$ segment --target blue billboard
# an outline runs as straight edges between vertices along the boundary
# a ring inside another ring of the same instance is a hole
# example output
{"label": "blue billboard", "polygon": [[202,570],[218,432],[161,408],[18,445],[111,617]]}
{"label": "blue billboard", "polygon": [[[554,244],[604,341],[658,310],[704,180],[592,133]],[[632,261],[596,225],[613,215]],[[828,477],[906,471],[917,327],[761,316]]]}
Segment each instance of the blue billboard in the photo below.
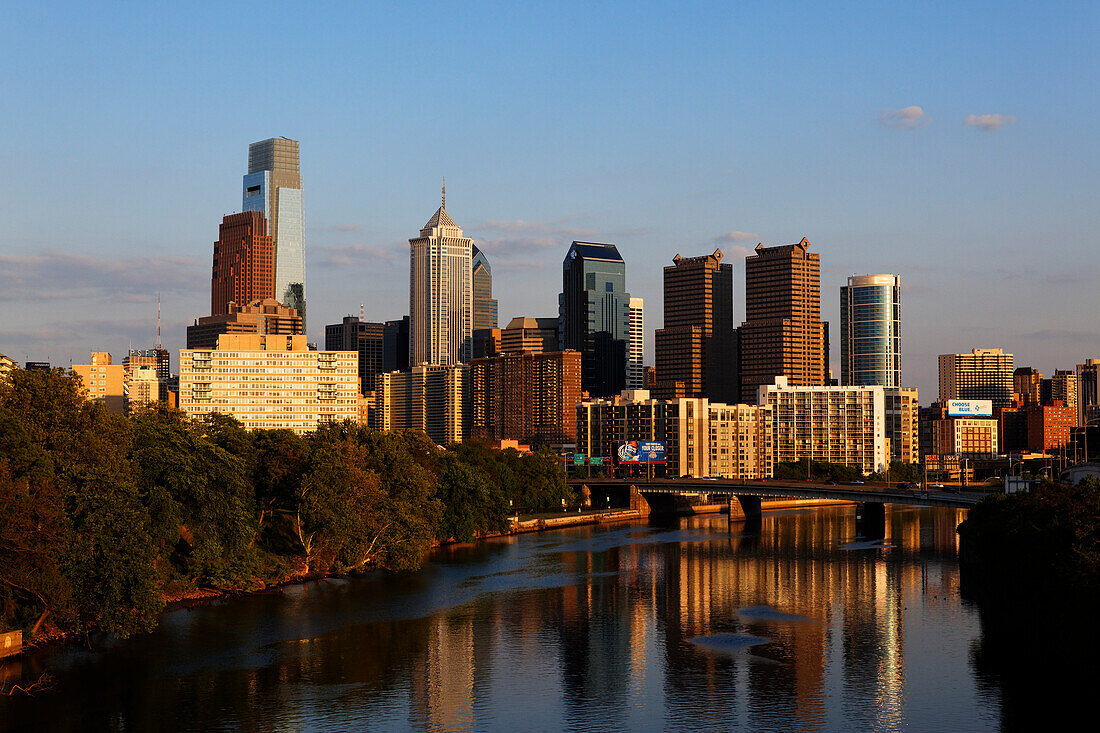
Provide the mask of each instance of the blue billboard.
{"label": "blue billboard", "polygon": [[666,463],[666,446],[664,442],[658,441],[628,441],[620,444],[617,450],[617,457],[619,465],[649,465]]}

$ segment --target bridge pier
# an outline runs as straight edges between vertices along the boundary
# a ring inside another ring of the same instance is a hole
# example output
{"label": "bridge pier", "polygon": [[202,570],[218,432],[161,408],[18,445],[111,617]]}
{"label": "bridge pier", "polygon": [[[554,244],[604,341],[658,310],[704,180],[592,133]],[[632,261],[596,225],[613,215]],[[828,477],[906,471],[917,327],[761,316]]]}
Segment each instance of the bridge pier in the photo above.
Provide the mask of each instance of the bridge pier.
{"label": "bridge pier", "polygon": [[876,502],[863,502],[857,504],[856,517],[856,531],[859,536],[872,539],[881,539],[885,537],[885,504]]}
{"label": "bridge pier", "polygon": [[728,520],[730,523],[737,522],[759,522],[761,517],[761,501],[760,497],[754,496],[746,496],[730,495],[728,502]]}
{"label": "bridge pier", "polygon": [[651,512],[651,508],[649,503],[634,484],[630,486],[629,505],[629,509],[639,511],[642,516],[648,516]]}

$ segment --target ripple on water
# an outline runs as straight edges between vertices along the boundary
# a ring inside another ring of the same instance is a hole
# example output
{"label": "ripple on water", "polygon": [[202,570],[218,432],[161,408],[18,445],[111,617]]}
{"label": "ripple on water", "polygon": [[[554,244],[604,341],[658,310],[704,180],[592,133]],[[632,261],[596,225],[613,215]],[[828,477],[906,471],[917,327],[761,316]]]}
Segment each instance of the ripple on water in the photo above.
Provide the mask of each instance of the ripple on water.
{"label": "ripple on water", "polygon": [[765,605],[740,608],[736,613],[741,620],[751,622],[803,623],[804,622],[812,623],[817,620],[803,616],[781,612]]}
{"label": "ripple on water", "polygon": [[709,651],[731,654],[753,646],[770,643],[770,639],[751,635],[728,632],[722,632],[710,635],[697,637],[687,640],[691,643]]}

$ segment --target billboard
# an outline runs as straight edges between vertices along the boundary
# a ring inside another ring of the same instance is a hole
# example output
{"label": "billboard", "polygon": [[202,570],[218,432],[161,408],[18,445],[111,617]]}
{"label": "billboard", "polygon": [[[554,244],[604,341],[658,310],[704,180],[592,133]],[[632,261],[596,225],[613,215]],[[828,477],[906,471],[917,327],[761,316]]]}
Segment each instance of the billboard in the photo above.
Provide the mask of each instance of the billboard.
{"label": "billboard", "polygon": [[617,450],[617,457],[619,465],[639,465],[666,464],[666,446],[664,442],[658,441],[628,441],[620,444]]}
{"label": "billboard", "polygon": [[992,400],[948,400],[948,417],[992,417]]}

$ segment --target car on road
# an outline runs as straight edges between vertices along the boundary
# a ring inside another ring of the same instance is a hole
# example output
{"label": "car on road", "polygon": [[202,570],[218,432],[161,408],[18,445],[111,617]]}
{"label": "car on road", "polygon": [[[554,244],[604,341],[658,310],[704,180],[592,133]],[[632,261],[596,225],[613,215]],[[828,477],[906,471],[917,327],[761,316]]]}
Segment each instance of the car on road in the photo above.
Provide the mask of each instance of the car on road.
{"label": "car on road", "polygon": [[857,479],[858,480],[854,480],[847,482],[847,485],[864,485],[865,482]]}
{"label": "car on road", "polygon": [[951,485],[953,486],[941,487],[945,489],[948,493],[959,494],[961,489],[957,486]]}
{"label": "car on road", "polygon": [[830,478],[825,481],[826,486],[827,485],[834,486],[838,484],[838,483],[835,479],[831,478]]}
{"label": "car on road", "polygon": [[920,488],[919,484],[912,482],[900,482],[896,484],[896,489],[906,491],[911,491],[916,490]]}
{"label": "car on road", "polygon": [[946,489],[942,483],[933,483],[928,485],[928,489],[941,490]]}

